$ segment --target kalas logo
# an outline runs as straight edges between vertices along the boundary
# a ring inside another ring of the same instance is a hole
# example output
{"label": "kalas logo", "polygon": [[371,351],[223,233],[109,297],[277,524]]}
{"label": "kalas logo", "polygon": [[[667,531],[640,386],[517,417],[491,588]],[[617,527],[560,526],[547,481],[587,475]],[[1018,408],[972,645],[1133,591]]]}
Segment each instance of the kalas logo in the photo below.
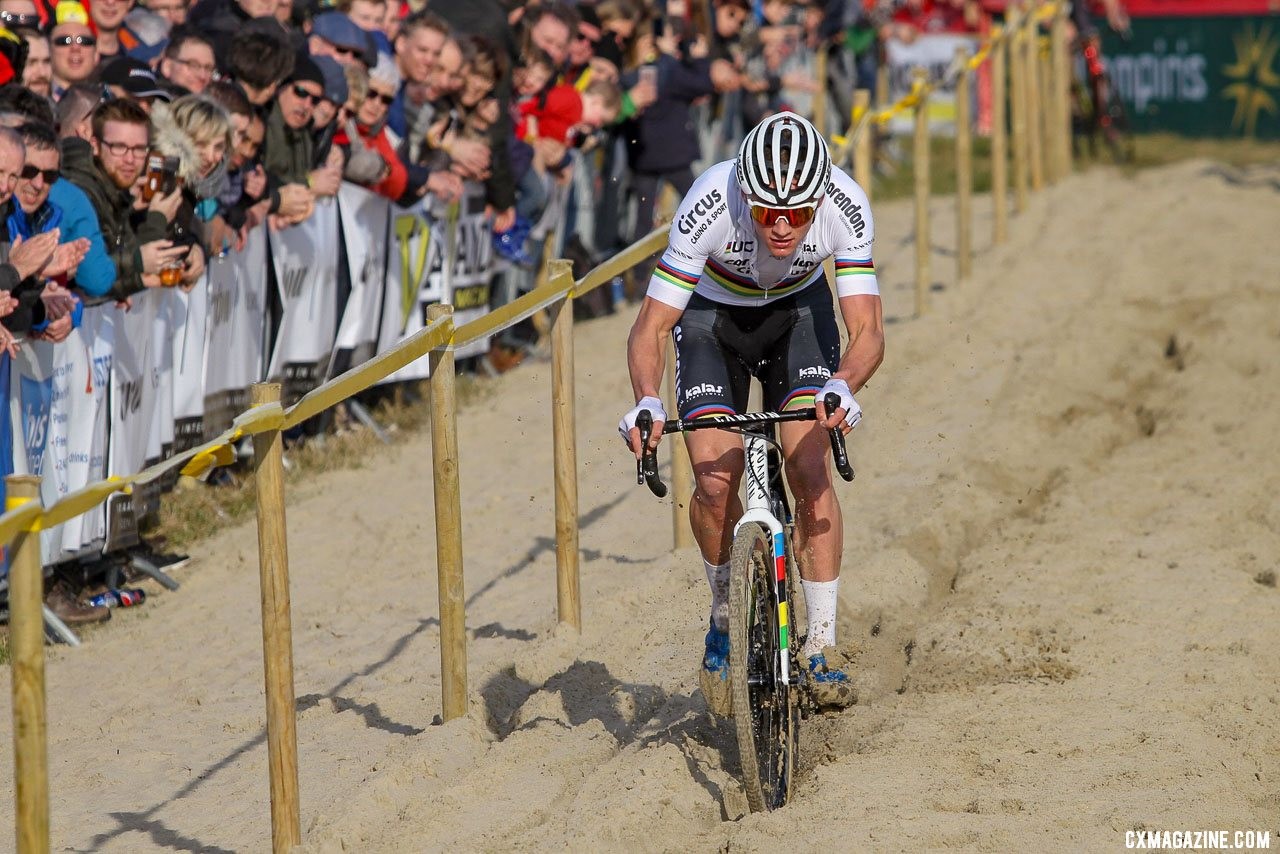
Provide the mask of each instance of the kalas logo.
{"label": "kalas logo", "polygon": [[724,200],[721,192],[717,189],[697,201],[688,213],[677,220],[677,228],[681,234],[687,235],[692,232],[699,218],[713,211]]}
{"label": "kalas logo", "polygon": [[800,370],[798,375],[800,379],[811,378],[816,378],[829,379],[832,373],[825,367],[817,366],[819,367],[807,367]]}
{"label": "kalas logo", "polygon": [[707,383],[702,383],[686,390],[684,399],[689,400],[697,396],[713,394],[723,394],[725,387]]}
{"label": "kalas logo", "polygon": [[828,184],[827,193],[833,203],[847,218],[859,238],[863,236],[866,226],[865,220],[862,214],[862,208],[832,182]]}

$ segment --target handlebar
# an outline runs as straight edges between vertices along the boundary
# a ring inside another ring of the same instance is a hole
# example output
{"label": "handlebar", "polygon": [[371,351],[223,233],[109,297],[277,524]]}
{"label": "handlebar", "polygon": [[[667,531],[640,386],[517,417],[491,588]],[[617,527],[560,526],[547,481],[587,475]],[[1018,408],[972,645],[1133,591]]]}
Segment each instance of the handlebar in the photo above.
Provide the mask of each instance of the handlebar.
{"label": "handlebar", "polygon": [[[751,413],[727,416],[721,415],[691,421],[675,418],[664,423],[664,434],[730,427],[748,427],[755,425],[817,420],[816,408],[779,413]],[[637,483],[646,485],[657,498],[664,498],[669,490],[658,474],[657,451],[648,445],[653,429],[652,415],[647,409],[637,414],[636,425],[640,433],[642,454],[637,463]],[[838,428],[828,430],[836,470],[846,482],[852,482],[855,474],[848,457],[843,434]],[[829,393],[823,400],[829,414],[840,407],[839,395]]]}

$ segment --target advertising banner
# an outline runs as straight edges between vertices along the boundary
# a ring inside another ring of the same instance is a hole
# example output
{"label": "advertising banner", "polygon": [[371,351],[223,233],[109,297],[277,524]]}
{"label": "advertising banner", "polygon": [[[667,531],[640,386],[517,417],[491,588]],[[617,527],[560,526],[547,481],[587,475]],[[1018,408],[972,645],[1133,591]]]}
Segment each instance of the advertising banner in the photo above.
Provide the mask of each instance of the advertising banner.
{"label": "advertising banner", "polygon": [[337,198],[350,279],[350,290],[338,328],[335,345],[336,349],[352,351],[350,365],[360,364],[373,356],[378,345],[387,269],[387,248],[391,214],[391,203],[383,197],[355,185],[344,183]]}
{"label": "advertising banner", "polygon": [[249,387],[263,377],[267,274],[266,269],[267,235],[265,226],[251,231],[244,250],[210,262],[208,273],[208,301],[204,353],[204,441],[212,439],[231,426],[233,419],[249,407]]}
{"label": "advertising banner", "polygon": [[270,234],[271,254],[282,312],[269,365],[268,378],[282,383],[282,400],[287,407],[325,380],[336,334],[338,251],[338,207],[332,200],[318,203],[314,214],[302,224]]}
{"label": "advertising banner", "polygon": [[1101,25],[1103,56],[1112,80],[1127,109],[1133,129],[1138,132],[1165,131],[1186,135],[1270,139],[1280,138],[1280,69],[1275,61],[1280,48],[1280,20],[1275,16],[1219,16],[1207,17],[1132,18],[1132,36],[1124,40]]}
{"label": "advertising banner", "polygon": [[[388,350],[400,341],[422,329],[425,324],[425,306],[443,300],[443,274],[447,224],[444,218],[435,216],[430,205],[432,196],[410,208],[393,207],[387,274],[378,352]],[[429,373],[428,360],[424,357],[386,378],[384,383],[426,379]]]}
{"label": "advertising banner", "polygon": [[[115,325],[115,343],[111,371],[110,401],[111,405],[107,466],[109,476],[126,476],[144,469],[152,446],[151,438],[156,416],[156,393],[158,386],[155,333],[157,312],[161,309],[161,300],[153,288],[133,296],[131,309],[120,314]],[[133,491],[132,516],[145,516],[155,498],[152,488]],[[130,534],[128,521],[118,533],[127,539],[136,536],[136,527]],[[116,527],[115,504],[108,519],[108,528]]]}
{"label": "advertising banner", "polygon": [[171,336],[173,373],[173,451],[179,453],[204,442],[204,355],[209,295],[208,272],[188,294],[180,290],[174,291],[170,308],[173,327]]}
{"label": "advertising banner", "polygon": [[[445,301],[453,305],[455,326],[459,327],[484,315],[489,311],[490,287],[493,270],[493,251],[491,226],[485,212],[486,204],[485,191],[483,185],[468,183],[462,199],[457,209],[457,221],[451,233],[454,243],[447,254],[454,259],[450,275],[445,275],[443,283]],[[454,355],[458,358],[468,358],[488,351],[490,342],[485,338],[459,348]]]}
{"label": "advertising banner", "polygon": [[[947,72],[954,60],[957,47],[966,46],[972,54],[977,50],[978,40],[976,36],[946,33],[921,34],[911,44],[890,38],[885,44],[890,84],[890,101],[895,103],[910,92],[915,68],[922,67],[928,71],[930,81],[941,82],[940,86],[930,94],[928,104],[929,126],[931,135],[954,136],[956,111],[954,80],[947,80]],[[913,111],[907,110],[893,117],[887,126],[893,134],[908,134],[913,131]]]}

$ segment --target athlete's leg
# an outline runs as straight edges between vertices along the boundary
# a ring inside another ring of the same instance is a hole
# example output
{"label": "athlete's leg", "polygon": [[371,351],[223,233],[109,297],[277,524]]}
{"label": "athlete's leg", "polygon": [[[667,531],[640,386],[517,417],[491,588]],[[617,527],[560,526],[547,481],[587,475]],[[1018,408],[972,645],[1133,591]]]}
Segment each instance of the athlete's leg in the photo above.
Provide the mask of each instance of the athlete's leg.
{"label": "athlete's leg", "polygon": [[843,543],[843,532],[841,511],[829,465],[830,441],[825,430],[813,422],[792,422],[781,425],[780,438],[783,446],[787,481],[795,499],[796,545],[801,577],[806,580],[824,582],[838,579]]}
{"label": "athlete's leg", "polygon": [[704,430],[688,433],[685,438],[694,475],[694,491],[689,512],[692,531],[705,561],[715,566],[728,562],[731,551],[733,528],[743,511],[740,495],[740,484],[744,469],[744,453],[741,436],[721,430]]}

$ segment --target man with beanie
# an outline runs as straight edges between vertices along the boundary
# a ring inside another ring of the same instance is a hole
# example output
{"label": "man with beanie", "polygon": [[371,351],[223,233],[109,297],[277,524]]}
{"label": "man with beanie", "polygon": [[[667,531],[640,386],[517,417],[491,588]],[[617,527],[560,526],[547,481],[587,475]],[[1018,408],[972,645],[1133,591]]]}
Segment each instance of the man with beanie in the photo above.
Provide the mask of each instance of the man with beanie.
{"label": "man with beanie", "polygon": [[300,211],[286,204],[301,191],[308,191],[310,195],[335,195],[340,181],[340,170],[314,168],[315,143],[311,135],[310,128],[316,105],[324,98],[324,76],[318,65],[307,55],[299,53],[292,73],[277,91],[271,111],[267,119],[263,150],[263,165],[269,177],[272,201],[271,212],[282,215],[289,223],[298,222],[310,215],[310,206]]}

